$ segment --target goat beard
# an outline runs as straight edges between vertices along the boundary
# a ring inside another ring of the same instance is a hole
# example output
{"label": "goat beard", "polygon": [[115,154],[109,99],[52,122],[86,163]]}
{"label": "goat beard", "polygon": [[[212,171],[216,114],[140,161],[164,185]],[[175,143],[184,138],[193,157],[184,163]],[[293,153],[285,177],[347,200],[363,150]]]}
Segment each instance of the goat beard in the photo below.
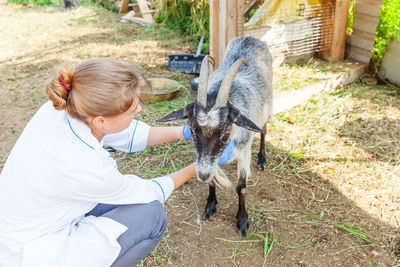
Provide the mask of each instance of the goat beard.
{"label": "goat beard", "polygon": [[232,183],[231,182],[228,178],[223,170],[218,166],[216,170],[216,173],[213,180],[212,181],[213,184],[217,187],[224,190],[230,189],[232,187]]}

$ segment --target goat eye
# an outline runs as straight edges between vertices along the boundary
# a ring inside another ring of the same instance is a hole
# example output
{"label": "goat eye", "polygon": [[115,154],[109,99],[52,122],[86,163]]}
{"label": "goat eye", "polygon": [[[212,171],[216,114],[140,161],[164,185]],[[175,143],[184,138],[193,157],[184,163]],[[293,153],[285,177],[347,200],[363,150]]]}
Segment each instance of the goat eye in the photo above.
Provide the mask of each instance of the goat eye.
{"label": "goat eye", "polygon": [[222,136],[221,134],[220,140],[223,141],[227,140],[228,138],[227,133],[229,132],[225,132]]}

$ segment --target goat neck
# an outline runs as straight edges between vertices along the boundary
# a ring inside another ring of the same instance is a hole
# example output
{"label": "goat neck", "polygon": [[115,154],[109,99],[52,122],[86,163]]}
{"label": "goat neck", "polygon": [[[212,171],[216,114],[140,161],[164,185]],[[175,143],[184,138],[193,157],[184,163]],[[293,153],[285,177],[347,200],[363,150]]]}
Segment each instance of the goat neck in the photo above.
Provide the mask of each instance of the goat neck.
{"label": "goat neck", "polygon": [[207,99],[207,95],[208,79],[209,75],[212,71],[212,68],[208,68],[210,63],[213,67],[215,65],[214,60],[211,56],[207,56],[203,59],[202,63],[199,78],[199,83],[197,97],[197,102],[200,104],[205,108],[206,108]]}
{"label": "goat neck", "polygon": [[232,66],[231,66],[221,84],[221,86],[217,96],[215,107],[222,107],[226,106],[231,88],[236,75],[240,68],[242,64],[248,65],[245,59],[241,58],[237,60],[236,60]]}

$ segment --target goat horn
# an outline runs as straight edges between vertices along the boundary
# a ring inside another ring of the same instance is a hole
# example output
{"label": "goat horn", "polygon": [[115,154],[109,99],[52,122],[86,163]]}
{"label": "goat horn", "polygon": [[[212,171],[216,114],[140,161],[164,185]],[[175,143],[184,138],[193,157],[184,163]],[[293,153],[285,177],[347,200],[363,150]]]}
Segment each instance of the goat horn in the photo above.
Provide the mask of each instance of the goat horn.
{"label": "goat horn", "polygon": [[229,96],[229,95],[234,79],[242,64],[248,65],[245,59],[241,58],[237,60],[236,60],[230,68],[222,82],[216,101],[216,107],[221,107],[226,106]]}
{"label": "goat horn", "polygon": [[208,73],[209,75],[209,76],[213,73],[214,66],[215,68],[215,60],[212,56],[208,56],[208,61],[213,67],[213,68],[210,68]]}
{"label": "goat horn", "polygon": [[211,56],[207,56],[203,59],[202,63],[199,78],[198,88],[197,97],[197,102],[201,104],[204,107],[206,107],[207,97],[207,89],[208,79],[209,73],[210,75],[212,71],[209,70],[209,63],[211,63],[214,67],[214,60]]}

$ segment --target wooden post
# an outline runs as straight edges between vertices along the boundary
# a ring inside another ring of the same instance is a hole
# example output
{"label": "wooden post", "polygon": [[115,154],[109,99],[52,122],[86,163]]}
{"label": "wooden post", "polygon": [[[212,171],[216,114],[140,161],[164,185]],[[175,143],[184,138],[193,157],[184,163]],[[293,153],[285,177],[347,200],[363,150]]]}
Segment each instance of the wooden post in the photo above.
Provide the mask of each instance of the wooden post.
{"label": "wooden post", "polygon": [[216,63],[215,67],[219,67],[222,62],[226,47],[230,40],[239,36],[243,35],[244,7],[244,0],[209,0],[210,14],[210,55],[214,57]]}
{"label": "wooden post", "polygon": [[150,23],[154,23],[152,13],[149,8],[146,0],[138,0],[139,7],[141,11],[143,17],[145,21],[149,22]]}
{"label": "wooden post", "polygon": [[216,63],[216,67],[218,67],[221,65],[223,57],[224,57],[225,49],[228,42],[227,40],[228,26],[229,26],[227,22],[227,5],[229,0],[219,0],[218,13],[218,32],[217,30],[218,38],[218,51],[217,49],[218,56],[218,60]]}
{"label": "wooden post", "polygon": [[210,31],[209,38],[210,46],[210,54],[215,60],[216,65],[218,66],[219,59],[218,56],[218,35],[219,35],[218,31],[219,27],[218,20],[219,14],[218,10],[219,4],[219,0],[209,0],[210,15],[209,19]]}
{"label": "wooden post", "polygon": [[245,35],[244,34],[244,24],[245,6],[245,0],[240,0],[238,1],[237,2],[237,7],[236,11],[237,21],[237,37]]}
{"label": "wooden post", "polygon": [[128,11],[129,1],[130,0],[122,0],[121,3],[120,9],[119,11],[120,13],[124,13]]}
{"label": "wooden post", "polygon": [[326,27],[333,27],[331,31],[332,35],[331,36],[323,35],[323,36],[328,39],[322,40],[322,45],[326,48],[319,53],[319,57],[332,61],[336,61],[343,60],[344,56],[346,37],[346,33],[348,16],[349,0],[324,0],[323,3],[324,5],[335,4],[335,8],[333,16],[333,25],[331,25],[332,21],[328,16],[330,15],[330,9],[324,9],[323,20],[325,29],[321,29],[325,34],[327,31]]}

